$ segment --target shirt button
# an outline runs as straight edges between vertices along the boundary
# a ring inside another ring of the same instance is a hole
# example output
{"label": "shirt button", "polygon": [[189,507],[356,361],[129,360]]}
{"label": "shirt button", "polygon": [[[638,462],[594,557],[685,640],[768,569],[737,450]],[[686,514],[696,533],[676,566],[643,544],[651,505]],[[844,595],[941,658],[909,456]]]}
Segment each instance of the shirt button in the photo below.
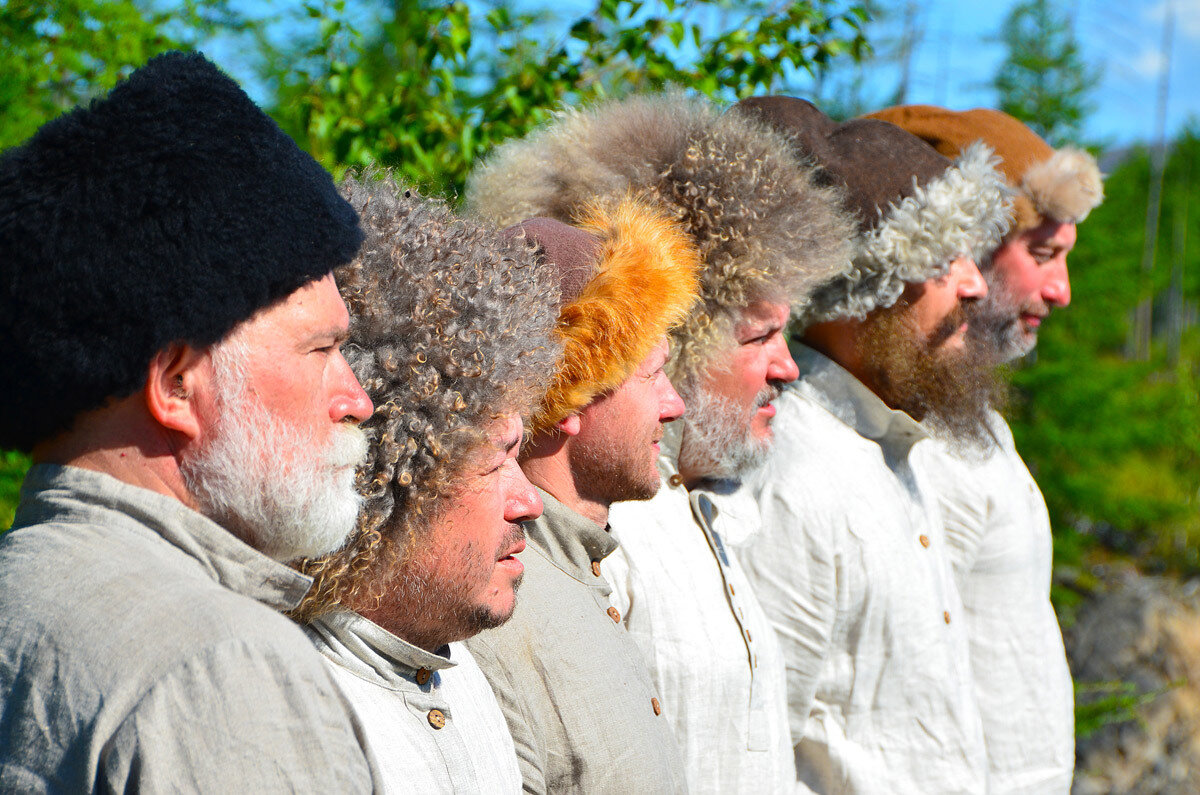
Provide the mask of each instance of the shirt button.
{"label": "shirt button", "polygon": [[919,541],[922,546],[926,548],[930,547],[930,538],[926,535],[923,534],[919,536]]}
{"label": "shirt button", "polygon": [[418,685],[424,685],[429,681],[431,673],[429,669],[425,668],[419,668],[416,673],[415,678]]}
{"label": "shirt button", "polygon": [[946,610],[943,614],[943,617],[946,624],[950,624],[951,622],[951,617],[949,612],[947,611]]}
{"label": "shirt button", "polygon": [[678,487],[683,485],[683,479],[681,475],[677,474],[673,474],[668,478],[668,482],[671,487]]}
{"label": "shirt button", "polygon": [[446,724],[446,718],[444,713],[440,710],[435,708],[428,712],[427,719],[432,728],[439,730],[443,728]]}
{"label": "shirt button", "polygon": [[594,576],[598,577],[601,576],[601,568],[599,560],[593,560],[591,563],[591,570]]}
{"label": "shirt button", "polygon": [[658,699],[656,697],[651,699],[651,704],[654,714],[657,716],[661,715],[661,705]]}
{"label": "shirt button", "polygon": [[616,623],[620,623],[620,614],[615,607],[611,607],[607,609],[607,613],[610,617]]}

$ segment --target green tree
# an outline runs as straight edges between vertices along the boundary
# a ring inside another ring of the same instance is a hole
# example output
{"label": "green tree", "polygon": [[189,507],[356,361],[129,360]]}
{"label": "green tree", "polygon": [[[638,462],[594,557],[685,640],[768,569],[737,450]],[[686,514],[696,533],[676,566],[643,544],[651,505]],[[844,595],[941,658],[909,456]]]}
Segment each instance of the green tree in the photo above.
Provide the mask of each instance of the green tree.
{"label": "green tree", "polygon": [[1083,121],[1091,109],[1087,96],[1100,80],[1100,72],[1086,64],[1081,56],[1071,20],[1057,9],[1051,0],[1025,0],[1014,5],[1002,26],[999,38],[1008,51],[993,81],[999,100],[1000,109],[1026,123],[1054,145],[1077,140]]}

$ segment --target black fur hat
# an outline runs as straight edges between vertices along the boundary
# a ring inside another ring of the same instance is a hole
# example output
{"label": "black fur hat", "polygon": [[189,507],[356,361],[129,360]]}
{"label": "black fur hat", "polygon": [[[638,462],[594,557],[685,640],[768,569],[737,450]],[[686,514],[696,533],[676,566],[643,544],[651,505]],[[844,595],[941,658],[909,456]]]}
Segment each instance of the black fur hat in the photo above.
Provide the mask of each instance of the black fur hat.
{"label": "black fur hat", "polygon": [[80,413],[136,391],[144,383],[146,367],[156,353],[176,340],[203,347],[218,341],[240,321],[354,258],[362,238],[356,214],[337,192],[330,176],[247,97],[237,84],[199,54],[168,53],[151,60],[106,96],[46,124],[29,141],[0,154],[0,447],[26,450],[68,428]]}

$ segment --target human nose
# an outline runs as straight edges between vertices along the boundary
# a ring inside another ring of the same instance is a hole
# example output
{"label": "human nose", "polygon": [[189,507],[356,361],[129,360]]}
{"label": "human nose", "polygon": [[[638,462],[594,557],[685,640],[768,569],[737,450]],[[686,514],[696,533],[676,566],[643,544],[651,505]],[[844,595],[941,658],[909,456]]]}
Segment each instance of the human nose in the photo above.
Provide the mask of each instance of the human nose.
{"label": "human nose", "polygon": [[957,273],[957,295],[961,298],[979,299],[985,297],[988,290],[987,285],[975,261],[970,258],[964,257],[956,261],[955,266]]}
{"label": "human nose", "polygon": [[540,496],[521,469],[514,463],[512,467],[514,472],[511,478],[505,505],[505,520],[511,522],[518,522],[536,519],[542,515],[543,505]]}
{"label": "human nose", "polygon": [[337,358],[335,377],[336,384],[330,406],[330,418],[336,422],[349,420],[358,423],[364,422],[372,415],[374,407],[371,400],[360,384],[345,359],[339,351]]}
{"label": "human nose", "polygon": [[686,410],[685,404],[669,379],[664,375],[662,379],[664,385],[660,393],[659,412],[659,422],[671,422],[683,416]]}
{"label": "human nose", "polygon": [[767,375],[768,381],[789,383],[795,381],[799,375],[799,370],[788,348],[784,338],[781,333],[775,342],[771,354],[771,359],[768,366]]}
{"label": "human nose", "polygon": [[1069,305],[1071,297],[1068,269],[1064,258],[1060,265],[1054,264],[1043,286],[1042,297],[1048,304],[1059,307],[1065,307]]}

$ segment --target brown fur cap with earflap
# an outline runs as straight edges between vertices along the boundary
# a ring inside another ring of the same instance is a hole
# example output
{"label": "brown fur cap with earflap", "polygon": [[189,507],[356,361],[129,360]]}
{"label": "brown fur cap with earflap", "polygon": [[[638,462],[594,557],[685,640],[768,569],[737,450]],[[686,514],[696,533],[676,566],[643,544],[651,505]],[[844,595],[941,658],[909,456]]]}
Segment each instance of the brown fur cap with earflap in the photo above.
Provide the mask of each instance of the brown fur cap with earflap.
{"label": "brown fur cap with earflap", "polygon": [[623,383],[671,329],[684,320],[697,299],[699,259],[693,242],[659,210],[643,202],[625,199],[609,206],[596,202],[583,206],[572,227],[549,218],[537,218],[507,230],[532,240],[558,276],[561,296],[557,332],[564,351],[550,388],[532,417],[529,428],[535,433],[551,431],[557,422],[589,405],[593,400]]}
{"label": "brown fur cap with earflap", "polygon": [[849,269],[854,223],[843,208],[840,190],[816,184],[813,168],[793,157],[786,138],[755,119],[722,112],[708,100],[670,94],[634,97],[567,112],[525,138],[502,145],[467,181],[466,210],[491,220],[509,224],[538,215],[568,221],[597,197],[617,198],[631,193],[660,207],[689,234],[701,256],[700,300],[675,332],[669,373],[678,383],[692,380],[712,363],[714,354],[734,344],[733,329],[742,309],[760,299],[781,301],[802,312],[815,288]]}

